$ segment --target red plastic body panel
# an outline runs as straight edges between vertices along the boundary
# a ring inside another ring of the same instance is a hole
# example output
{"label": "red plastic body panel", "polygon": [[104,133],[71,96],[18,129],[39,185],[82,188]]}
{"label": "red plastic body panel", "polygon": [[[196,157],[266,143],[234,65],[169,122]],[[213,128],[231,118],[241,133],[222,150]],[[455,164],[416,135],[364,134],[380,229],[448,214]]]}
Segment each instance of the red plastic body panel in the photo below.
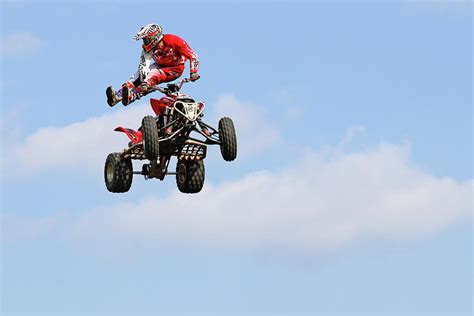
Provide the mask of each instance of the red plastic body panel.
{"label": "red plastic body panel", "polygon": [[[165,109],[168,107],[172,107],[176,99],[175,97],[165,96],[159,99],[155,99],[151,98],[150,101],[151,106],[156,115],[161,116],[165,113]],[[114,129],[116,131],[125,133],[134,144],[142,142],[142,132],[120,126]]]}
{"label": "red plastic body panel", "polygon": [[161,116],[165,113],[165,109],[172,106],[175,101],[175,99],[174,98],[165,96],[159,99],[150,98],[150,102],[151,106],[156,115]]}
{"label": "red plastic body panel", "polygon": [[130,139],[134,144],[136,144],[140,142],[142,142],[142,132],[140,131],[136,131],[132,129],[126,128],[120,126],[120,127],[115,128],[115,131],[117,131],[125,133]]}

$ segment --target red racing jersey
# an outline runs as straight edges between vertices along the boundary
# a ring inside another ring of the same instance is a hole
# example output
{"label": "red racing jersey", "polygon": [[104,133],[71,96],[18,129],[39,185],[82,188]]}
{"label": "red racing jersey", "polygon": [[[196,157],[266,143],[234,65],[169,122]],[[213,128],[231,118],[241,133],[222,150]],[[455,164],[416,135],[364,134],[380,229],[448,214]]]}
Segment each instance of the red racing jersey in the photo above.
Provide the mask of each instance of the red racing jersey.
{"label": "red racing jersey", "polygon": [[164,67],[175,66],[180,64],[184,64],[186,60],[190,60],[190,72],[195,74],[198,70],[199,66],[199,61],[198,56],[185,41],[181,38],[175,35],[169,34],[164,34],[162,41],[162,46],[159,44],[155,46],[150,53],[151,53],[153,59],[160,67]]}
{"label": "red racing jersey", "polygon": [[199,61],[198,56],[183,39],[175,35],[169,34],[165,34],[160,42],[149,52],[142,50],[138,70],[130,79],[130,82],[133,82],[139,78],[143,82],[149,79],[149,75],[154,72],[156,68],[177,67],[175,66],[183,65],[188,59],[190,62],[190,73],[197,73],[199,66]]}

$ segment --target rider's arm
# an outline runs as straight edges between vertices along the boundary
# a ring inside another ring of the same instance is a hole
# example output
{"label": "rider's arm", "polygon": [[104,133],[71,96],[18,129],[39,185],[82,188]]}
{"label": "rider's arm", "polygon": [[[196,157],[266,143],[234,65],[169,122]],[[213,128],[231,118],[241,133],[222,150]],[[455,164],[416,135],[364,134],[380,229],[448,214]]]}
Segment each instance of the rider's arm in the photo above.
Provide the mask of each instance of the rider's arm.
{"label": "rider's arm", "polygon": [[198,72],[199,64],[199,60],[198,56],[184,40],[178,36],[169,34],[168,38],[170,41],[171,46],[188,59],[190,60],[190,72],[192,73],[196,73]]}

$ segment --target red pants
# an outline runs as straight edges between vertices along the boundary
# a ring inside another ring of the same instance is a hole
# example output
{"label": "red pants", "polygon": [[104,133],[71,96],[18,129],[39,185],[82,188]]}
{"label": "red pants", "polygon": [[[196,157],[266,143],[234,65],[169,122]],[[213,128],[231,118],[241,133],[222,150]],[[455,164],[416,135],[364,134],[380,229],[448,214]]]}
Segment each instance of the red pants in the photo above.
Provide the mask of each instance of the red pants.
{"label": "red pants", "polygon": [[185,65],[181,64],[176,66],[157,68],[159,67],[152,67],[148,74],[146,81],[151,86],[159,84],[165,82],[169,82],[174,80],[180,77],[184,71]]}

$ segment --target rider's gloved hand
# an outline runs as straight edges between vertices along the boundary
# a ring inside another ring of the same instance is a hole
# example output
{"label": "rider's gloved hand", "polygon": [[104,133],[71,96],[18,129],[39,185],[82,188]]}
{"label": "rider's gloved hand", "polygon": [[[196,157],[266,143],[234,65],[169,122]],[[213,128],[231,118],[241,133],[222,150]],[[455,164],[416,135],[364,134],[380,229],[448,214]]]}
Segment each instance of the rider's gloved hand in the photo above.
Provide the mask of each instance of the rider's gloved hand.
{"label": "rider's gloved hand", "polygon": [[190,79],[191,81],[195,81],[199,79],[201,77],[196,73],[198,72],[195,72],[190,74]]}

